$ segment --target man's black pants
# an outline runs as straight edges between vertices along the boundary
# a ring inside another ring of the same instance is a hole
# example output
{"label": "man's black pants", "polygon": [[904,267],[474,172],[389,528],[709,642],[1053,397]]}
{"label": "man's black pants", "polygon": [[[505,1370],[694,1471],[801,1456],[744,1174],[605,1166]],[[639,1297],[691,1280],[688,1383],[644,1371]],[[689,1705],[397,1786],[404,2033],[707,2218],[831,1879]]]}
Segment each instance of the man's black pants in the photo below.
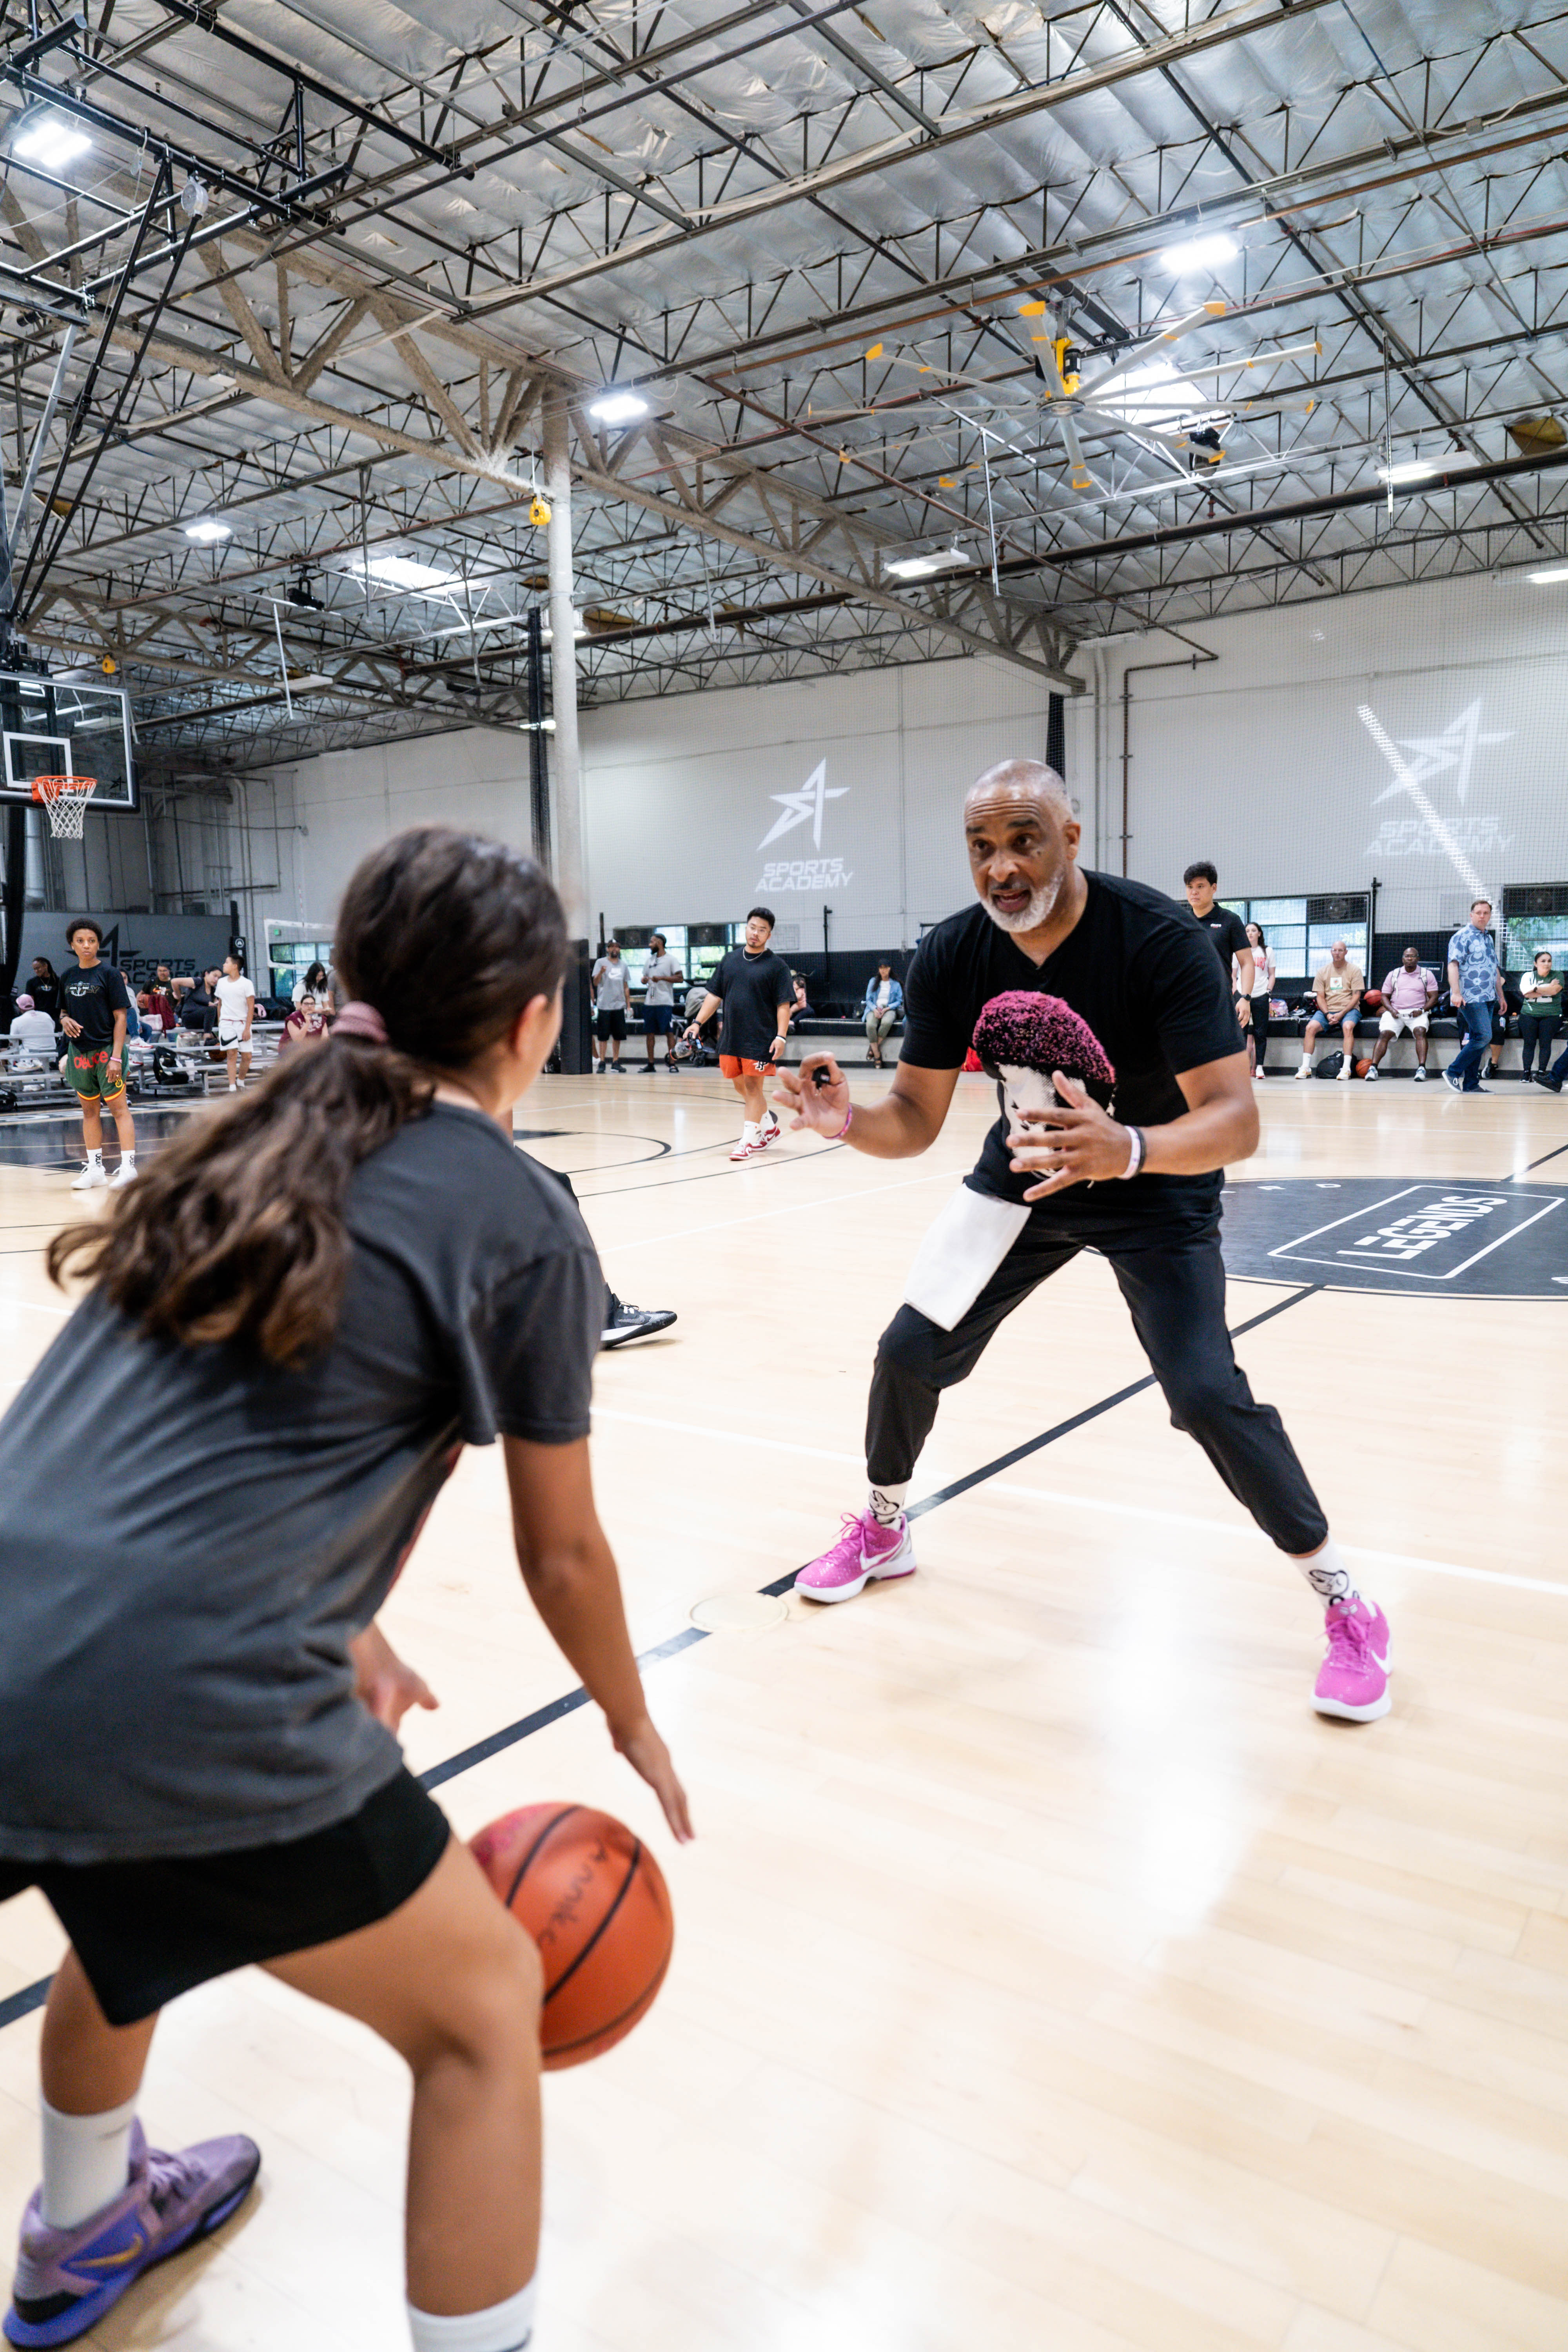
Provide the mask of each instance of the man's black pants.
{"label": "man's black pants", "polygon": [[1274,1407],[1256,1402],[1235,1357],[1225,1313],[1226,1279],[1218,1236],[1218,1210],[1151,1220],[1147,1215],[1064,1219],[1059,1210],[1047,1217],[1036,1212],[994,1275],[951,1334],[907,1304],[901,1307],[879,1341],[868,1406],[866,1451],[871,1485],[908,1483],[934,1422],[942,1391],[968,1378],[1005,1318],[1087,1245],[1095,1247],[1110,1263],[1176,1428],[1194,1437],[1230,1491],[1277,1546],[1297,1557],[1315,1550],[1328,1537],[1327,1520]]}

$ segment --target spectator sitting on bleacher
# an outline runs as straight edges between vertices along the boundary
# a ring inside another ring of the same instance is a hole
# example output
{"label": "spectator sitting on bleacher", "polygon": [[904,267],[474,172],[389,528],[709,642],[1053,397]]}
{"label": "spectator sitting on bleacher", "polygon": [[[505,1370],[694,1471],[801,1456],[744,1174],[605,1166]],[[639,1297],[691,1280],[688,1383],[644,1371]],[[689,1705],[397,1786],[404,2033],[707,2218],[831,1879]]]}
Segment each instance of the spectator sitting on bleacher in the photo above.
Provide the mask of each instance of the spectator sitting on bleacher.
{"label": "spectator sitting on bleacher", "polygon": [[901,985],[892,975],[891,961],[884,957],[879,961],[876,974],[868,982],[863,1010],[864,1025],[868,1045],[868,1060],[874,1067],[883,1068],[883,1046],[889,1034],[904,1011]]}
{"label": "spectator sitting on bleacher", "polygon": [[1417,1066],[1414,1076],[1419,1081],[1426,1082],[1430,1014],[1439,994],[1436,976],[1420,965],[1417,949],[1409,945],[1403,950],[1400,965],[1388,974],[1383,985],[1383,1006],[1369,1079],[1378,1078],[1380,1066],[1393,1040],[1407,1033],[1414,1038]]}
{"label": "spectator sitting on bleacher", "polygon": [[167,1024],[153,991],[144,988],[134,991],[133,1003],[138,1015],[141,1031],[143,1036],[153,1039],[161,1036]]}
{"label": "spectator sitting on bleacher", "polygon": [[293,1010],[285,1020],[278,1048],[279,1054],[293,1045],[308,1045],[324,1041],[327,1032],[325,1017],[313,994],[308,992],[300,995]]}
{"label": "spectator sitting on bleacher", "polygon": [[1341,1082],[1349,1080],[1353,1074],[1355,1029],[1365,977],[1360,969],[1349,961],[1346,943],[1342,939],[1333,942],[1329,961],[1315,975],[1313,993],[1316,1006],[1304,1033],[1302,1058],[1297,1075],[1299,1080],[1311,1076],[1314,1053],[1319,1037],[1337,1026],[1342,1032],[1344,1057],[1338,1076]]}
{"label": "spectator sitting on bleacher", "polygon": [[216,967],[204,973],[200,982],[187,990],[180,1003],[179,1025],[188,1031],[199,1033],[216,1030],[218,1010],[216,988],[222,972]]}
{"label": "spectator sitting on bleacher", "polygon": [[37,1008],[31,995],[24,993],[16,998],[17,1013],[9,1028],[9,1067],[12,1072],[40,1069],[53,1063],[56,1057],[56,1029],[52,1015]]}

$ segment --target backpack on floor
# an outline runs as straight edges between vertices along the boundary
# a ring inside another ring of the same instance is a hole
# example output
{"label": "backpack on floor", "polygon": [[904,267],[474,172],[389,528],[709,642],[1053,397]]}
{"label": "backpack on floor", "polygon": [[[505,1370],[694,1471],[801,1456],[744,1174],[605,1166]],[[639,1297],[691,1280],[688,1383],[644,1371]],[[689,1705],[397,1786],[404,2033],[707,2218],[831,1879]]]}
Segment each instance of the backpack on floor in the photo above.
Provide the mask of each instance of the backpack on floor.
{"label": "backpack on floor", "polygon": [[1320,1059],[1314,1068],[1314,1076],[1322,1079],[1337,1079],[1344,1064],[1344,1053],[1336,1049]]}

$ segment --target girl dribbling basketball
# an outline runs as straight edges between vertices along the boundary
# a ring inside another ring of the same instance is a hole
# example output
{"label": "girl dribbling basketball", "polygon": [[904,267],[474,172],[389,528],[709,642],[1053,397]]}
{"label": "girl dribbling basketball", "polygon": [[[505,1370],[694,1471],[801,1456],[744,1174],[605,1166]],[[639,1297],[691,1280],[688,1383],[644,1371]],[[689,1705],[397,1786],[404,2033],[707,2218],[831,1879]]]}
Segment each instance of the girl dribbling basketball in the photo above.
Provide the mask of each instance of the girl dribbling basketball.
{"label": "girl dribbling basketball", "polygon": [[[644,1703],[611,1555],[595,1512],[587,1453],[591,1369],[605,1300],[595,1251],[570,1195],[511,1145],[511,1113],[555,1042],[566,941],[560,903],[536,866],[501,845],[429,828],[401,835],[363,860],[344,894],[336,950],[347,1003],[324,1046],[288,1057],[252,1092],[188,1123],[106,1220],[59,1235],[49,1268],[85,1276],[87,1295],[1,1427],[0,1898],[38,1885],[72,1939],[47,2001],[42,2044],[44,2179],[27,2210],[6,2335],[16,2345],[60,2345],[88,2331],[145,2268],[218,2226],[247,2195],[261,2156],[239,2137],[166,2155],[147,2148],[133,2112],[159,2007],[188,1988],[249,1962],[371,2025],[405,2058],[415,2079],[406,2200],[409,2325],[416,2352],[514,2352],[531,2335],[540,2192],[538,1955],[405,1765],[392,1730],[409,1704],[433,1702],[371,1622],[463,1444],[503,1443],[521,1572],[535,1605],[679,1838],[690,1835],[684,1796]],[[86,1541],[79,1470],[111,1440],[114,1470]]]}

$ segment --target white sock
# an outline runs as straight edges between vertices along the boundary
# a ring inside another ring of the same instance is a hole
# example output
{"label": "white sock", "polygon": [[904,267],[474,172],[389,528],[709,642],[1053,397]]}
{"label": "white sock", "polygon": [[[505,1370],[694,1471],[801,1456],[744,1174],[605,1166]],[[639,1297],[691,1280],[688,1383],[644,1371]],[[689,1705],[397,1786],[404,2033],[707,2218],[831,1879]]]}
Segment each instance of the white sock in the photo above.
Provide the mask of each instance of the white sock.
{"label": "white sock", "polygon": [[1301,1070],[1309,1070],[1312,1066],[1312,1056],[1309,1054],[1303,1053],[1300,1063]]}
{"label": "white sock", "polygon": [[408,2317],[414,2352],[523,2352],[531,2340],[536,2289],[536,2278],[502,2304],[482,2311],[451,2316],[426,2315],[408,2305]]}
{"label": "white sock", "polygon": [[871,1515],[885,1528],[894,1528],[902,1515],[910,1482],[901,1482],[870,1486],[868,1507]]}
{"label": "white sock", "polygon": [[101,1164],[101,1147],[96,1148],[84,1148],[86,1151],[86,1158],[89,1164],[93,1165]]}
{"label": "white sock", "polygon": [[1356,1587],[1333,1538],[1330,1536],[1317,1552],[1296,1559],[1296,1564],[1319,1599],[1324,1603],[1352,1601],[1357,1597]]}
{"label": "white sock", "polygon": [[56,2110],[40,2098],[42,2127],[42,2214],[48,2227],[73,2229],[112,2202],[126,2187],[130,2177],[130,2140],[136,2100],[93,2116],[71,2116]]}

